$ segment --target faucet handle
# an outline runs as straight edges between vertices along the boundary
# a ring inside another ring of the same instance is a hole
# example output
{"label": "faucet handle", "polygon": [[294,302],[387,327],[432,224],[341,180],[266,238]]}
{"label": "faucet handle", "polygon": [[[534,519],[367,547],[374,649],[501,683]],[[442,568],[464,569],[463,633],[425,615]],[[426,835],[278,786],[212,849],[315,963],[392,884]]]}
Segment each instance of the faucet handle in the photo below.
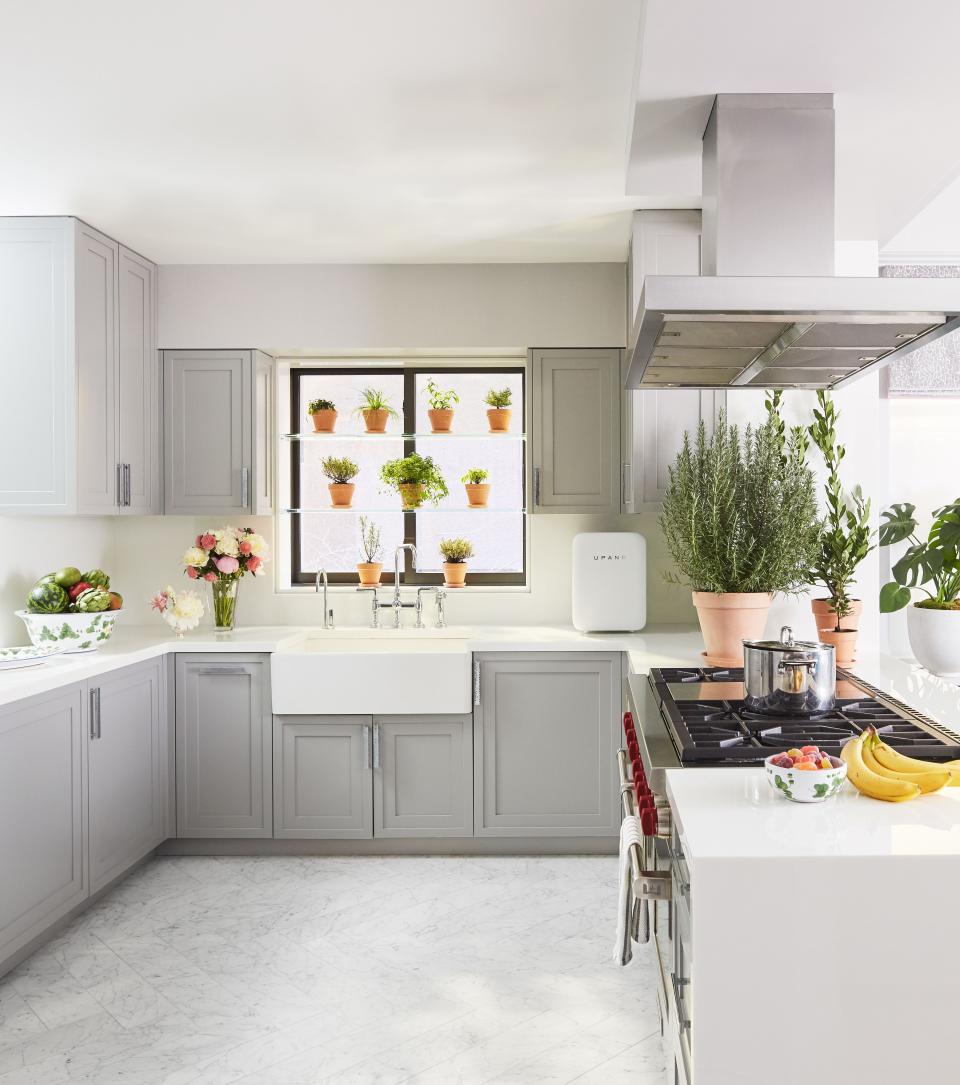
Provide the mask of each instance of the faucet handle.
{"label": "faucet handle", "polygon": [[332,607],[327,611],[327,621],[326,628],[331,629],[335,628],[334,623],[334,611]]}

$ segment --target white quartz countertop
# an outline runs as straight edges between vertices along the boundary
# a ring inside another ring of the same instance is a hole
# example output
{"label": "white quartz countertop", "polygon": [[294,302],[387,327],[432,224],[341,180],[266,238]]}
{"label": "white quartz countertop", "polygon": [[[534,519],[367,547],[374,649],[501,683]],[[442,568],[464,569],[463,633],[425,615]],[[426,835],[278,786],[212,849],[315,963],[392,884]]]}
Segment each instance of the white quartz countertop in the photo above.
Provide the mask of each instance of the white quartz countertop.
{"label": "white quartz countertop", "polygon": [[960,786],[904,803],[887,803],[862,796],[848,782],[836,797],[817,804],[795,803],[772,791],[762,768],[687,768],[667,771],[667,791],[681,824],[686,855],[693,862],[708,859],[753,859],[842,858],[892,856],[960,856]]}

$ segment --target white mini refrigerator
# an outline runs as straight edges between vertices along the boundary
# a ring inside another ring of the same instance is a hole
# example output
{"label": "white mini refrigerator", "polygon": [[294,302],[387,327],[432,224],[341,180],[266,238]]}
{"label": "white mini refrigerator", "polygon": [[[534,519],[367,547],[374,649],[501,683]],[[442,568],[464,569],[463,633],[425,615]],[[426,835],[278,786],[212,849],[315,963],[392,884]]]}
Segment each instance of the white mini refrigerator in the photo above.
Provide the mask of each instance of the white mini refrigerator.
{"label": "white mini refrigerator", "polygon": [[575,628],[584,632],[628,632],[642,629],[646,621],[646,542],[642,534],[631,532],[579,533],[573,540],[572,622]]}

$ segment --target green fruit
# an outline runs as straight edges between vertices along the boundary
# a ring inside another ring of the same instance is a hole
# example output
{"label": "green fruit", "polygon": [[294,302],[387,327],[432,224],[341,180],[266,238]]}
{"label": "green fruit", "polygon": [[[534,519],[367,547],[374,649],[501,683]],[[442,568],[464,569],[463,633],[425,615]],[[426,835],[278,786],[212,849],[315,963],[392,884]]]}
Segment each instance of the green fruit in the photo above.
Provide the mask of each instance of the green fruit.
{"label": "green fruit", "polygon": [[110,585],[110,576],[100,569],[94,569],[82,574],[81,580],[88,583],[92,586],[109,589]]}
{"label": "green fruit", "polygon": [[54,580],[61,588],[70,588],[81,580],[81,575],[80,570],[75,567],[65,567],[54,573]]}
{"label": "green fruit", "polygon": [[53,572],[46,574],[37,580],[35,586],[39,586],[50,583],[56,583],[56,574]]}
{"label": "green fruit", "polygon": [[79,612],[94,612],[108,610],[111,602],[110,593],[101,588],[89,588],[80,594],[75,602]]}
{"label": "green fruit", "polygon": [[36,586],[32,589],[26,601],[27,609],[34,613],[58,613],[66,611],[70,601],[67,592],[54,582]]}

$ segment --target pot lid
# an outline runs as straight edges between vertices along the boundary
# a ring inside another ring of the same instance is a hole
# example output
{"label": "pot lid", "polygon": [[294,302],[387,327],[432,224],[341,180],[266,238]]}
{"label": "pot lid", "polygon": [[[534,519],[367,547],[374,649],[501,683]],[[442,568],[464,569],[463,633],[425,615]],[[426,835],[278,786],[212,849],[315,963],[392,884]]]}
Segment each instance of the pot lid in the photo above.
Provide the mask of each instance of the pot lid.
{"label": "pot lid", "polygon": [[742,643],[745,648],[784,652],[825,651],[834,651],[834,646],[823,642],[815,641],[804,641],[794,640],[791,626],[782,626],[779,640],[743,640]]}

